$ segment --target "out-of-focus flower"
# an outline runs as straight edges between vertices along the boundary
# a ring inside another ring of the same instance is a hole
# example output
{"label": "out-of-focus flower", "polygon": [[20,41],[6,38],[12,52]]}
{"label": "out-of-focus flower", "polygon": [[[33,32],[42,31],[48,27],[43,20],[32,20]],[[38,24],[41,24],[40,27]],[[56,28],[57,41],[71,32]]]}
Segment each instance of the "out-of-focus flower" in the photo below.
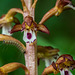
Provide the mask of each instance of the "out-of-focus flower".
{"label": "out-of-focus flower", "polygon": [[19,21],[16,17],[13,16],[15,16],[17,12],[23,14],[23,11],[21,9],[17,8],[14,8],[10,9],[6,15],[3,15],[0,19],[0,27],[2,27],[2,34],[11,35],[9,32],[11,29],[12,22],[16,24],[17,24],[21,23]]}
{"label": "out-of-focus flower", "polygon": [[55,7],[58,11],[57,11],[55,15],[58,16],[60,15],[62,11],[66,9],[71,8],[74,10],[75,10],[75,7],[73,7],[71,0],[57,0]]}
{"label": "out-of-focus flower", "polygon": [[49,10],[43,17],[39,24],[43,24],[47,19],[53,16],[53,15],[58,16],[62,13],[63,10],[67,9],[71,9],[75,10],[75,7],[73,7],[72,2],[69,0],[57,0],[56,3],[55,7]]}
{"label": "out-of-focus flower", "polygon": [[61,75],[74,75],[69,71],[72,70],[75,68],[75,61],[74,61],[72,56],[67,54],[63,54],[65,55],[61,55],[57,60],[55,64],[54,61],[49,67],[45,68],[45,69],[42,74],[42,75],[46,75],[52,73],[56,74],[60,72]]}
{"label": "out-of-focus flower", "polygon": [[55,59],[56,60],[57,59],[59,50],[57,49],[55,49],[50,46],[38,46],[37,48],[37,52],[38,62],[38,64],[40,59],[44,59],[45,63],[46,68],[47,67],[52,64],[52,63],[54,60]]}
{"label": "out-of-focus flower", "polygon": [[23,64],[14,62],[15,63],[10,63],[5,65],[1,67],[0,68],[0,75],[6,75],[11,72],[21,67],[23,70],[24,68],[25,74],[26,75],[30,75],[29,71],[28,70]]}
{"label": "out-of-focus flower", "polygon": [[26,16],[23,23],[22,22],[22,26],[21,24],[19,25],[15,25],[13,28],[10,32],[11,33],[19,31],[24,31],[24,33],[23,40],[27,43],[31,43],[35,41],[36,39],[36,37],[37,33],[36,35],[37,31],[41,31],[49,34],[49,30],[43,25],[37,24],[34,20],[33,22],[33,18],[29,16]]}

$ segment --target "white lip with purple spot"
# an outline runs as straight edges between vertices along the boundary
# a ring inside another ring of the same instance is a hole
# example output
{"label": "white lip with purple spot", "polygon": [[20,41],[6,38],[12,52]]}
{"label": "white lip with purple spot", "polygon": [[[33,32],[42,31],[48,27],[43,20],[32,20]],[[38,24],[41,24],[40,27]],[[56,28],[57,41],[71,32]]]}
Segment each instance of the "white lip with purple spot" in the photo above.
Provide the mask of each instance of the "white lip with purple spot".
{"label": "white lip with purple spot", "polygon": [[73,75],[67,68],[65,69],[60,70],[60,74],[63,75]]}
{"label": "white lip with purple spot", "polygon": [[31,43],[35,41],[36,39],[36,35],[35,31],[29,30],[31,31],[25,30],[24,33],[23,40],[27,43]]}

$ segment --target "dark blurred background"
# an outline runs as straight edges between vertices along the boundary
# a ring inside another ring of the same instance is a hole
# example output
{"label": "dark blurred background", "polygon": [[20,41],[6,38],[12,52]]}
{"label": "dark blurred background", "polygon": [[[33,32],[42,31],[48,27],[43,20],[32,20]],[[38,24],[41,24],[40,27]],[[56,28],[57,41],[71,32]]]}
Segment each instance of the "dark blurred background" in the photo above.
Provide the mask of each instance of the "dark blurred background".
{"label": "dark blurred background", "polygon": [[[60,56],[62,54],[69,54],[73,56],[75,60],[75,11],[71,9],[69,10],[67,10],[62,13],[61,14],[59,17],[56,17],[54,16],[46,21],[44,24],[47,26],[50,31],[50,34],[49,35],[41,32],[38,32],[37,39],[37,45],[47,46],[51,46],[55,48],[57,48],[61,51],[59,52]],[[5,44],[2,43],[4,42],[0,42],[0,66],[4,66],[2,65],[13,62],[19,62],[24,64],[25,62],[24,57],[23,55],[17,47]],[[39,22],[42,18],[45,13],[49,10],[54,7],[56,0],[38,0],[36,7],[35,14],[35,20],[38,24]],[[22,9],[21,1],[19,0],[0,0],[0,16],[2,16],[2,15],[7,13],[9,9],[14,8],[20,8]],[[24,44],[25,44],[23,40],[23,32],[17,32],[12,35],[12,36],[19,40]],[[38,70],[39,74],[37,75],[41,75],[41,74],[43,71],[45,67],[44,63],[41,59],[40,63],[40,67],[39,65]],[[24,75],[24,72],[21,68],[11,73],[8,74],[10,75]],[[21,14],[17,14],[16,16],[20,21],[22,24],[23,18]],[[73,5],[75,5],[75,0],[72,0]],[[73,73],[74,74],[75,74],[75,70],[71,72]],[[0,35],[1,33],[1,28],[0,30]],[[59,73],[58,75],[60,75]]]}

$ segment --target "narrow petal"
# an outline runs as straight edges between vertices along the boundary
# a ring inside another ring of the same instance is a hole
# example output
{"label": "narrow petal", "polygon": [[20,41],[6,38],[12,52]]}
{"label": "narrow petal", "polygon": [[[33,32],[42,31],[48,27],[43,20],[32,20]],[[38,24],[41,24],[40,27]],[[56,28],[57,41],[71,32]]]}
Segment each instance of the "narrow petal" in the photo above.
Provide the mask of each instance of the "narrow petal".
{"label": "narrow petal", "polygon": [[11,31],[11,23],[6,23],[8,24],[3,24],[2,30],[2,34],[10,35],[12,35],[8,32]]}
{"label": "narrow petal", "polygon": [[5,17],[6,17],[6,19],[12,16],[14,17],[16,14],[17,13],[21,13],[23,16],[23,11],[19,8],[13,8],[9,10]]}
{"label": "narrow petal", "polygon": [[68,4],[72,4],[70,0],[57,0],[56,5],[59,9],[60,8],[66,6]]}
{"label": "narrow petal", "polygon": [[24,12],[29,11],[24,1],[25,0],[21,0],[23,8],[23,10]]}
{"label": "narrow petal", "polygon": [[46,13],[43,17],[39,24],[42,24],[48,19],[54,15],[56,15],[54,14],[58,11],[57,8],[53,7],[55,8],[53,8]]}
{"label": "narrow petal", "polygon": [[37,25],[39,31],[41,31],[45,33],[49,34],[49,30],[48,29],[45,25]]}
{"label": "narrow petal", "polygon": [[11,31],[8,32],[12,33],[17,32],[17,31],[21,31],[22,29],[22,25],[20,24],[18,25],[14,25],[14,26]]}
{"label": "narrow petal", "polygon": [[38,0],[34,0],[34,2],[32,6],[32,8],[35,8],[36,6],[36,4]]}
{"label": "narrow petal", "polygon": [[52,63],[53,68],[56,70],[57,70],[57,67],[54,61]]}

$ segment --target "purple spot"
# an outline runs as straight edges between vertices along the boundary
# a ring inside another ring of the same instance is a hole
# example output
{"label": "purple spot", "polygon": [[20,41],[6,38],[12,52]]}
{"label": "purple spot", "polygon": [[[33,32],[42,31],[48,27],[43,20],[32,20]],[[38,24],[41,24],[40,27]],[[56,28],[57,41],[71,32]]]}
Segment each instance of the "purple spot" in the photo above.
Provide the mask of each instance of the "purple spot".
{"label": "purple spot", "polygon": [[65,75],[69,75],[68,71],[65,71]]}
{"label": "purple spot", "polygon": [[32,34],[31,33],[27,33],[27,38],[30,39],[32,38]]}

